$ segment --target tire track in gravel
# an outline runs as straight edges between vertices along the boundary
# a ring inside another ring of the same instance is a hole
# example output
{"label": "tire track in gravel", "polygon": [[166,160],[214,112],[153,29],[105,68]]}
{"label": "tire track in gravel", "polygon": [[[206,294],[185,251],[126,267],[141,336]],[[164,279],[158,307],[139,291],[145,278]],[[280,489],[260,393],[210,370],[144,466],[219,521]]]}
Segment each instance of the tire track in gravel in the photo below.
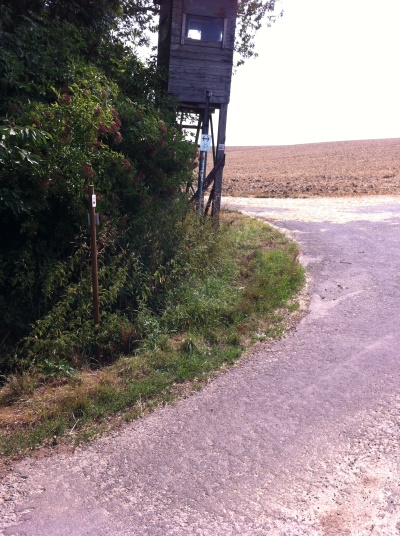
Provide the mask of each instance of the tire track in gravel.
{"label": "tire track in gravel", "polygon": [[400,197],[370,198],[282,200],[224,199],[225,207],[246,212],[268,221],[289,233],[301,244],[303,262],[308,270],[309,313],[280,342],[256,344],[251,356],[199,392],[68,455],[21,461],[0,484],[0,533],[6,535],[215,535],[400,535],[400,398],[398,389],[400,377],[400,267]]}

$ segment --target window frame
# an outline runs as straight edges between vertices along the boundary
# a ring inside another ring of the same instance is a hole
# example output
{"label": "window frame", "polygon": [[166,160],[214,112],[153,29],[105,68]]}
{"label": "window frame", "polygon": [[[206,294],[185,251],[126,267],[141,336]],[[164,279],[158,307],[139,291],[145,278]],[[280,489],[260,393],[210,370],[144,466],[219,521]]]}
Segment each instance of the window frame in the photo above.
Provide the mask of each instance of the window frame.
{"label": "window frame", "polygon": [[[182,25],[181,40],[181,45],[189,44],[201,46],[205,46],[217,48],[225,48],[226,37],[227,25],[227,18],[217,17],[209,17],[210,19],[214,18],[223,21],[223,26],[222,37],[221,41],[209,41],[198,39],[191,38],[186,36],[187,16],[194,16],[196,17],[200,15],[190,13],[183,13]],[[205,15],[201,15],[203,17],[207,17]]]}

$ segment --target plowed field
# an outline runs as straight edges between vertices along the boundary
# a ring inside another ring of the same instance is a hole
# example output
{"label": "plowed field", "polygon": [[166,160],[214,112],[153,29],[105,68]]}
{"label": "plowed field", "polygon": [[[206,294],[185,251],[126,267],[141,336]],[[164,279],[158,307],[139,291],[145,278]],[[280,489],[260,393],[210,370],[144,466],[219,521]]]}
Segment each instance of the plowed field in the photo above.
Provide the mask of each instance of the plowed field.
{"label": "plowed field", "polygon": [[224,173],[223,196],[273,197],[355,196],[362,195],[400,195],[400,139],[385,139],[381,140],[350,141],[284,146],[254,147],[227,147],[226,162]]}

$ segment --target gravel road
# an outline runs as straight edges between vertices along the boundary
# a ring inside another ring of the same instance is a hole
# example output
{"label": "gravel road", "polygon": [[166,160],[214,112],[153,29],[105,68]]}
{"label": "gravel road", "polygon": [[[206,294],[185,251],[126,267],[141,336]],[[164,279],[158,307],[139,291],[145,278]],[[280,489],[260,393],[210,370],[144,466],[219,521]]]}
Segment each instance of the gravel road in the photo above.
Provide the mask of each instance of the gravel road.
{"label": "gravel road", "polygon": [[266,220],[289,232],[301,245],[303,262],[309,271],[309,312],[283,340],[257,345],[249,358],[209,384],[204,390],[144,418],[69,455],[59,455],[39,460],[25,459],[0,484],[0,535],[94,535],[98,536],[129,535],[242,535],[400,535],[400,320],[400,196],[339,199],[224,199],[224,207],[241,210]]}

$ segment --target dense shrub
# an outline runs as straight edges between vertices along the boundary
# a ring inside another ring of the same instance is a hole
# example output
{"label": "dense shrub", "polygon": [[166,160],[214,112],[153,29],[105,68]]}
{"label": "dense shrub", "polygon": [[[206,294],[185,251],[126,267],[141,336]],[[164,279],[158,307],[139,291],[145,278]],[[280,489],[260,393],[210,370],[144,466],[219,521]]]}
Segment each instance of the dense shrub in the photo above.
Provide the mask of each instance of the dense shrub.
{"label": "dense shrub", "polygon": [[74,364],[80,356],[89,356],[95,339],[92,326],[87,217],[87,187],[91,182],[95,185],[101,222],[99,229],[99,271],[102,314],[100,340],[110,355],[126,347],[126,341],[135,339],[135,316],[140,304],[155,304],[171,269],[187,208],[183,187],[192,177],[194,150],[174,125],[174,111],[159,89],[159,77],[153,66],[144,66],[118,38],[104,34],[104,39],[88,27],[81,28],[68,21],[50,20],[45,14],[29,18],[14,18],[12,28],[2,11],[1,35],[3,47],[0,53],[0,111],[1,115],[0,166],[0,225],[3,231],[0,247],[0,366],[5,372],[18,363],[67,360]]}

